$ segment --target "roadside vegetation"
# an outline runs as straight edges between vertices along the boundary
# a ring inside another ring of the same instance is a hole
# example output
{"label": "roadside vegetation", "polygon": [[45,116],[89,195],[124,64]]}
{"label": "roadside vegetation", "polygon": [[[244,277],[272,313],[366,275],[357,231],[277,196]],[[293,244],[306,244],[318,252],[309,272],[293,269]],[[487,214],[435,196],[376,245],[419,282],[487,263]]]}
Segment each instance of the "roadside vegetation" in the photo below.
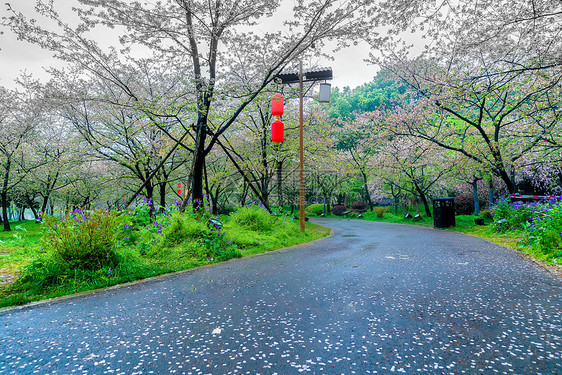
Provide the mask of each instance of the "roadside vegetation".
{"label": "roadside vegetation", "polygon": [[91,210],[76,209],[58,217],[45,217],[40,224],[30,220],[14,223],[15,232],[0,232],[0,294],[0,307],[24,304],[34,301],[86,291],[165,274],[252,255],[317,239],[330,234],[327,228],[308,223],[304,234],[300,232],[298,221],[288,216],[271,214],[261,207],[254,205],[238,209],[229,216],[214,217],[208,210],[196,211],[189,208],[183,215],[173,208],[158,213],[151,210],[151,202],[146,199],[140,199],[127,210],[106,210],[98,207]]}
{"label": "roadside vegetation", "polygon": [[[535,259],[550,265],[562,265],[562,197],[552,197],[548,200],[528,203],[518,202],[511,202],[508,196],[500,199],[488,210],[484,210],[478,215],[456,215],[455,220],[455,226],[446,229],[480,237],[503,246],[511,248],[524,253]],[[416,214],[407,215],[396,213],[391,206],[377,206],[371,211],[362,212],[355,210],[334,206],[331,211],[326,217],[344,217],[350,219],[364,220],[433,227],[434,223],[433,217]],[[308,209],[307,213],[312,216],[324,216],[321,209]],[[483,220],[482,224],[477,224],[477,220]],[[311,205],[312,208],[323,205]]]}

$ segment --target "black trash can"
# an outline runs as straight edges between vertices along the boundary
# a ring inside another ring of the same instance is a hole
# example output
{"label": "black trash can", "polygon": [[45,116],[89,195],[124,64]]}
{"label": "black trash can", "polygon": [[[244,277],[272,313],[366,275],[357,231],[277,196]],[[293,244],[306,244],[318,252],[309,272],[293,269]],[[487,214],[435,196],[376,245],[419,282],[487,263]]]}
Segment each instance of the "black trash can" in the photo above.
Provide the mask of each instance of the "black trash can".
{"label": "black trash can", "polygon": [[433,208],[434,224],[434,228],[445,228],[457,225],[455,224],[455,213],[454,198],[447,197],[445,198],[438,198],[433,200]]}

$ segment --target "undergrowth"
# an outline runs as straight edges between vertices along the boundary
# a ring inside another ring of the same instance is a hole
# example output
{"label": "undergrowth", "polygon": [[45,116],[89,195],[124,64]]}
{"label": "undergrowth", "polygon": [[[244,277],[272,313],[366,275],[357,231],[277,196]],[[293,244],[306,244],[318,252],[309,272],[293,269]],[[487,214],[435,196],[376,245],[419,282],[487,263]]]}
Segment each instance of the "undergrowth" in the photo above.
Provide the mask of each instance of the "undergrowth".
{"label": "undergrowth", "polygon": [[[20,275],[14,283],[0,288],[0,307],[29,303],[33,301],[76,293],[224,261],[309,241],[327,235],[327,228],[308,224],[304,234],[299,231],[299,222],[285,216],[271,215],[260,206],[252,206],[238,209],[230,216],[212,217],[207,210],[195,210],[190,207],[183,215],[174,209],[158,212],[153,211],[151,202],[145,198],[140,198],[130,207],[117,211],[99,209],[87,210],[74,210],[58,217],[44,217],[42,225],[31,222],[21,223],[21,230],[10,237],[5,234],[0,237],[0,253],[5,253],[0,260],[1,268]],[[26,233],[33,233],[33,237],[26,239]]]}

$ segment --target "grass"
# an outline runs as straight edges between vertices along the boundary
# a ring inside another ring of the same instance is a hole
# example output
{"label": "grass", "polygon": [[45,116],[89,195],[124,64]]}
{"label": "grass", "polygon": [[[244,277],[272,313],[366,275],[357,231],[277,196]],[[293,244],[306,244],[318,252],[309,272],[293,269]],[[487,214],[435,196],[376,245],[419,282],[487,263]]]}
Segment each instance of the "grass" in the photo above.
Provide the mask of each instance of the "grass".
{"label": "grass", "polygon": [[[17,273],[22,267],[30,263],[41,252],[40,243],[42,236],[42,225],[32,220],[27,220],[10,223],[13,231],[8,232],[0,231],[0,273]],[[0,278],[0,283],[3,281]]]}
{"label": "grass", "polygon": [[[42,250],[43,226],[32,221],[14,222],[11,228],[19,228],[9,232],[0,232],[0,307],[4,307],[29,303],[35,301],[63,296],[148,278],[168,273],[186,270],[220,262],[224,259],[241,256],[246,257],[310,241],[327,236],[330,229],[307,222],[305,234],[298,231],[298,220],[279,219],[273,228],[247,228],[225,217],[224,242],[204,243],[210,231],[189,219],[183,227],[165,231],[160,244],[145,249],[137,245],[123,245],[122,241],[118,247],[119,264],[112,268],[107,267],[99,270],[70,269],[48,252]],[[236,253],[224,254],[215,247],[223,245]],[[200,229],[197,234],[193,227]],[[209,249],[215,245],[214,252]],[[19,274],[19,279],[12,283]]]}

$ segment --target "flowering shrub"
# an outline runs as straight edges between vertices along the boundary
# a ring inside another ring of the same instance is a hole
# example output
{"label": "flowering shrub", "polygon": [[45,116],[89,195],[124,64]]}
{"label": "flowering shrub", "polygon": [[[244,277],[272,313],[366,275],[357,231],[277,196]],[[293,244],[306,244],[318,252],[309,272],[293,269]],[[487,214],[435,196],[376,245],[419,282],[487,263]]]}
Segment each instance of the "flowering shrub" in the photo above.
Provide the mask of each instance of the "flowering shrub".
{"label": "flowering shrub", "polygon": [[361,211],[366,210],[367,206],[367,203],[363,201],[357,201],[353,203],[351,207],[354,210]]}
{"label": "flowering shrub", "polygon": [[137,199],[134,203],[128,210],[130,220],[135,227],[139,227],[148,225],[151,223],[151,219],[154,214],[152,210],[152,204],[151,200],[143,196],[142,199]]}
{"label": "flowering shrub", "polygon": [[562,258],[562,201],[552,197],[549,201],[538,204],[533,204],[534,209],[531,217],[531,221],[526,227],[527,232],[526,237],[531,246],[545,254],[549,254],[557,258]]}
{"label": "flowering shrub", "polygon": [[337,205],[333,207],[332,206],[331,212],[335,215],[340,216],[344,214],[344,212],[348,211],[347,207],[343,205]]}
{"label": "flowering shrub", "polygon": [[529,204],[525,204],[521,202],[510,202],[509,197],[505,197],[497,201],[495,205],[492,207],[491,212],[494,218],[494,226],[498,232],[504,232],[510,230],[521,230],[525,228],[527,224],[532,220],[532,213],[535,207],[536,203]]}
{"label": "flowering shrub", "polygon": [[531,247],[552,258],[562,258],[562,200],[558,197],[553,197],[547,201],[526,203],[520,202],[509,202],[508,198],[500,199],[492,209],[492,212],[494,216],[495,226],[498,231],[515,230],[523,230],[527,241]]}
{"label": "flowering shrub", "polygon": [[199,241],[207,251],[206,255],[208,260],[213,261],[224,261],[230,259],[243,257],[236,245],[232,244],[226,237],[226,234],[222,231],[222,226],[216,225],[211,225],[209,234],[204,238]]}
{"label": "flowering shrub", "polygon": [[115,249],[117,234],[117,218],[115,212],[98,209],[91,211],[76,209],[58,218],[49,216],[44,217],[45,233],[43,241],[44,247],[72,268],[95,270],[116,264],[117,258]]}

